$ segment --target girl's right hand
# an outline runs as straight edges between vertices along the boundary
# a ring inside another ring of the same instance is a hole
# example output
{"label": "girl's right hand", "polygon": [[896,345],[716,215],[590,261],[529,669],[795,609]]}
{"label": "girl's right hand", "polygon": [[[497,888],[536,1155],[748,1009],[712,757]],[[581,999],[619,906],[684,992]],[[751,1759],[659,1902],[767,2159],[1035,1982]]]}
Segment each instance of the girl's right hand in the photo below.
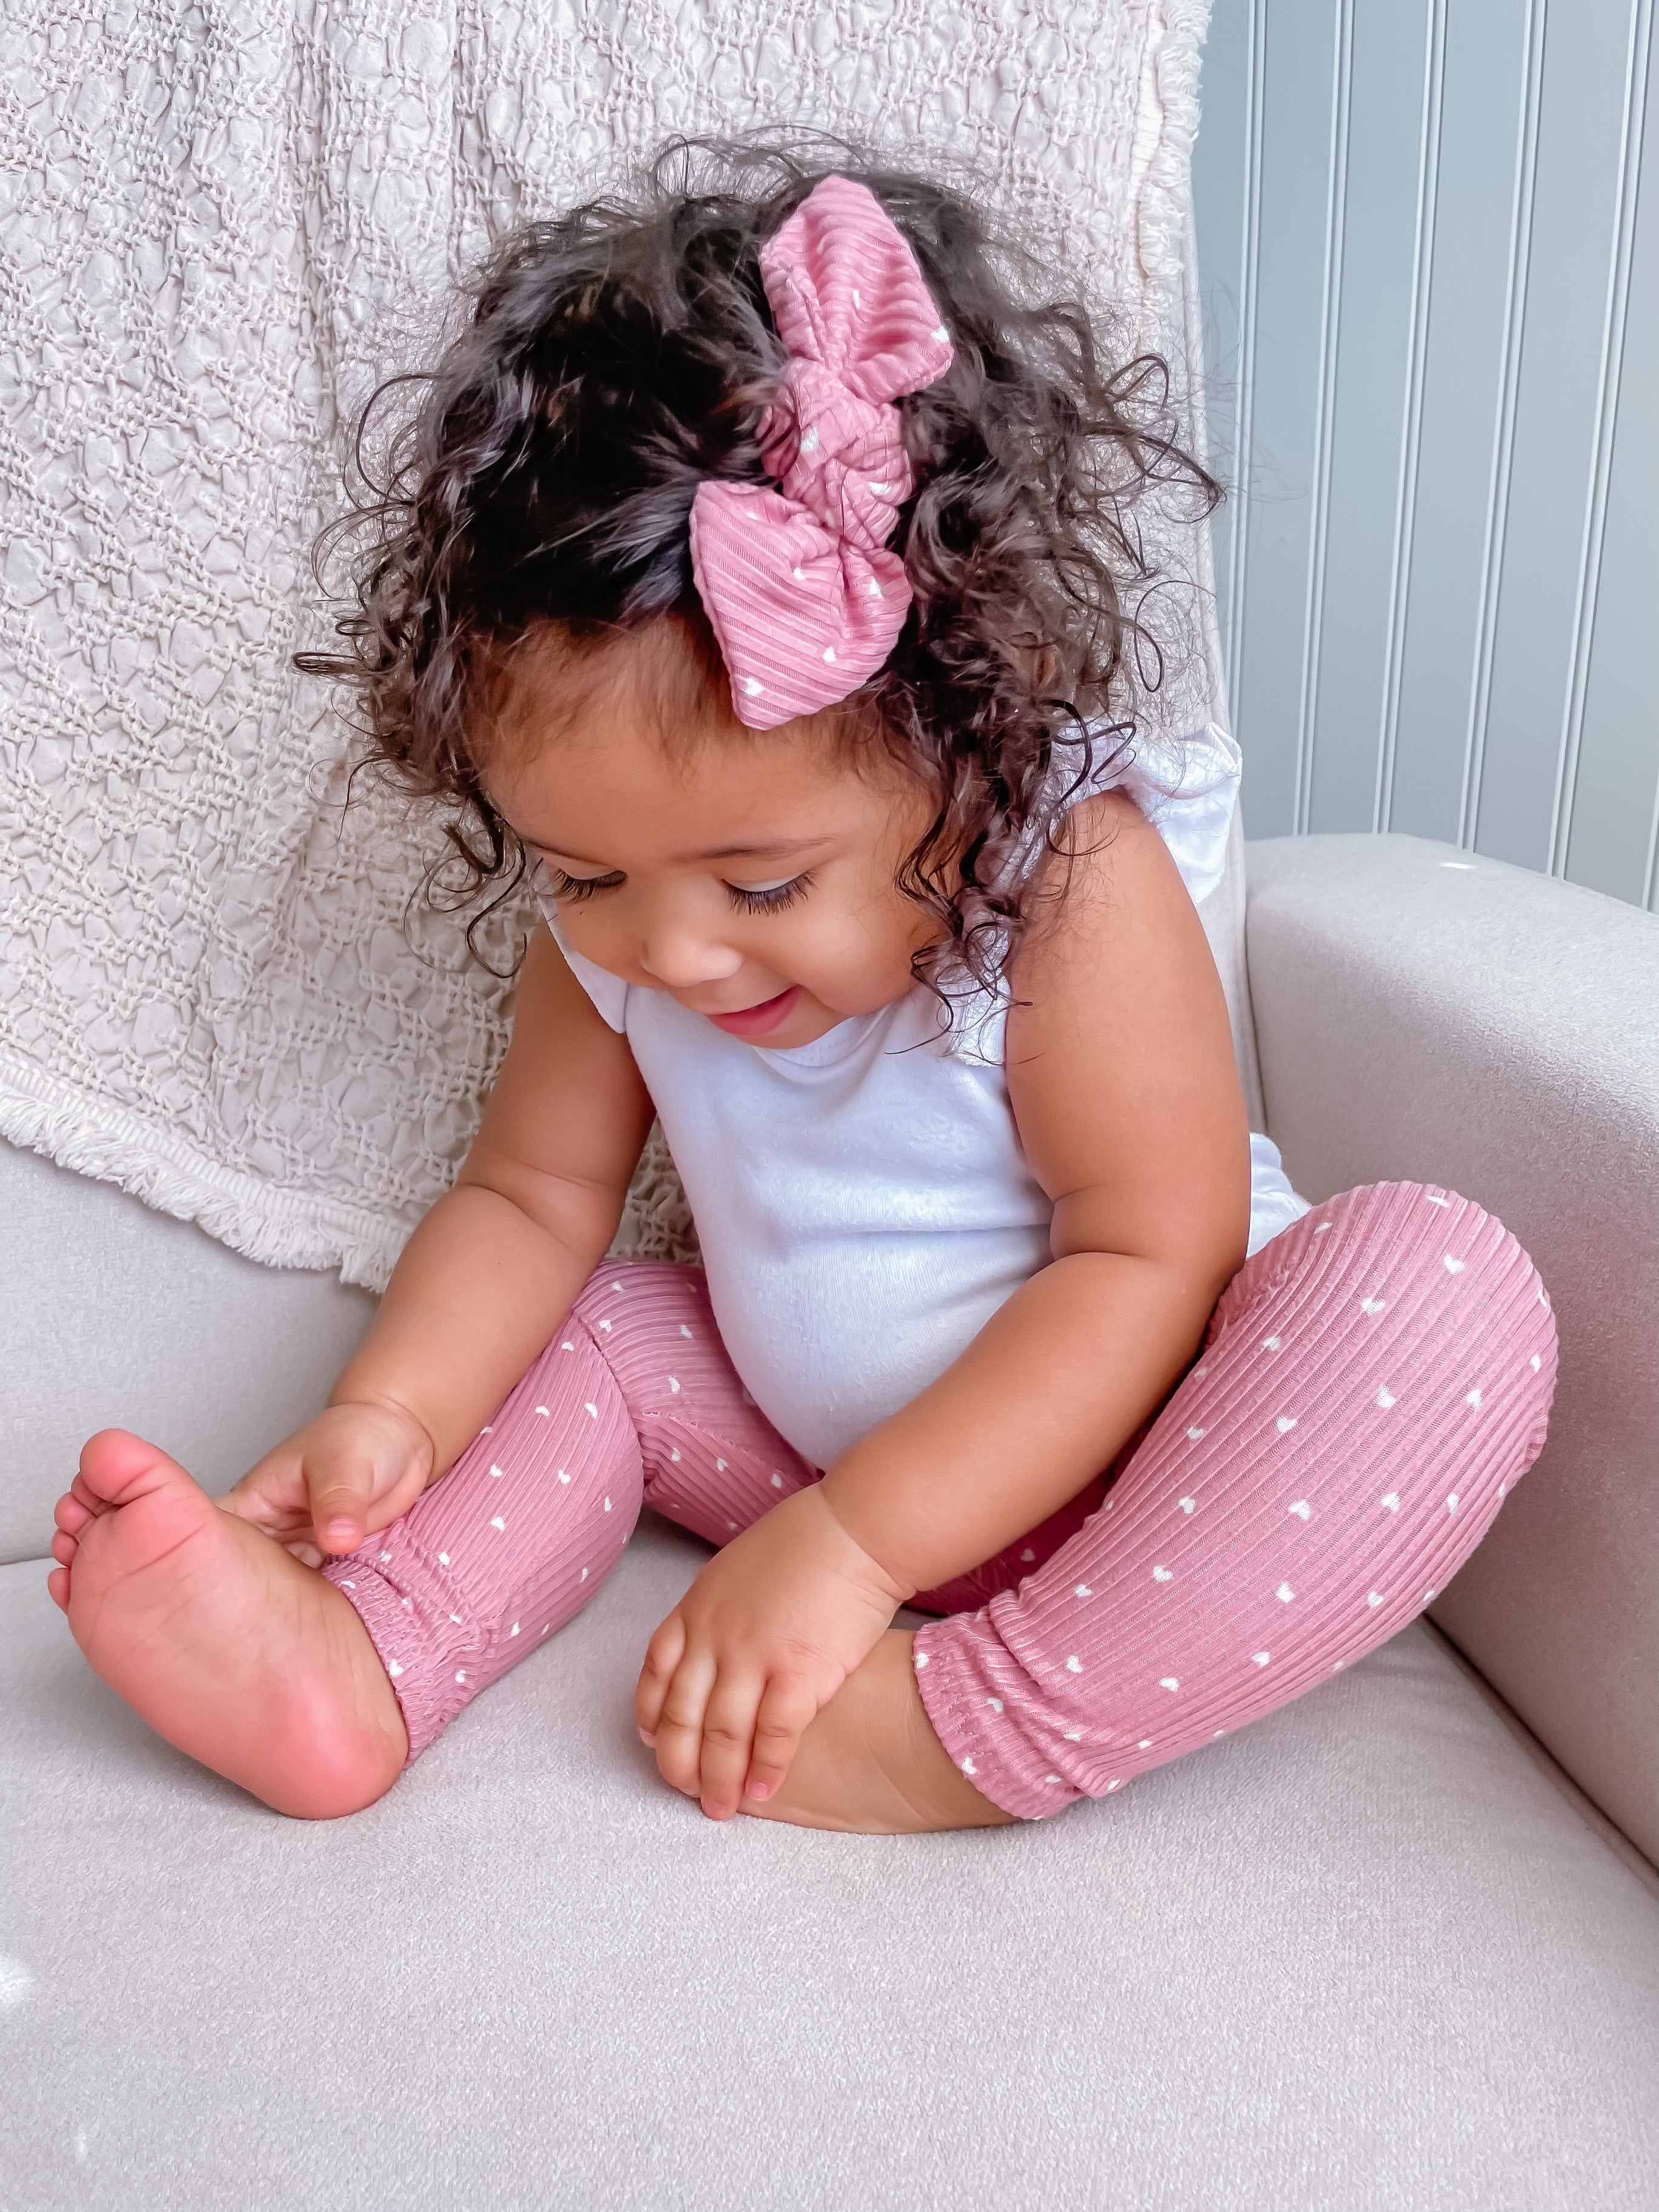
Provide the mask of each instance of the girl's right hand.
{"label": "girl's right hand", "polygon": [[259,1528],[308,1565],[319,1565],[325,1556],[347,1554],[410,1509],[434,1478],[434,1449],[431,1437],[412,1413],[385,1402],[350,1401],[332,1405],[275,1448],[219,1503]]}

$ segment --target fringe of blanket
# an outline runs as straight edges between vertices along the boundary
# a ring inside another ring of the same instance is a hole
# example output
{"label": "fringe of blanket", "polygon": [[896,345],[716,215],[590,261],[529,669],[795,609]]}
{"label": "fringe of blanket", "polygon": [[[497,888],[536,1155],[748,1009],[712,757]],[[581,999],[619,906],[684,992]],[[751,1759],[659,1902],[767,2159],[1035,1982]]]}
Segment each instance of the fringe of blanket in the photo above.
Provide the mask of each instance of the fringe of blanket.
{"label": "fringe of blanket", "polygon": [[[42,1155],[67,1170],[114,1185],[156,1211],[191,1223],[251,1261],[272,1267],[337,1272],[343,1283],[382,1292],[413,1224],[326,1199],[296,1193],[227,1168],[126,1107],[94,1097],[37,1068],[0,1054],[0,1139]],[[701,1256],[688,1205],[659,1127],[653,1127],[631,1186],[611,1256],[696,1263]]]}
{"label": "fringe of blanket", "polygon": [[47,1158],[66,1170],[119,1188],[157,1211],[191,1223],[252,1261],[278,1267],[337,1271],[343,1283],[382,1291],[412,1226],[342,1202],[299,1194],[226,1168],[179,1137],[116,1102],[96,1097],[30,1064],[0,1054],[0,1139]]}

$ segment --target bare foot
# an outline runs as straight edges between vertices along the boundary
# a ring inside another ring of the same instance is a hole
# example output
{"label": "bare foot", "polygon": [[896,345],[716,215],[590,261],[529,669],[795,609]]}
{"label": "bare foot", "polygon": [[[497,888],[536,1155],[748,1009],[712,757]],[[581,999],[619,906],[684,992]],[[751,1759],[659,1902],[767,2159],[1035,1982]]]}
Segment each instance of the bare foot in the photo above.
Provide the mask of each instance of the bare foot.
{"label": "bare foot", "polygon": [[775,1796],[762,1802],[744,1797],[738,1809],[744,1814],[816,1827],[869,1833],[905,1833],[1006,1824],[1016,1820],[976,1790],[951,1759],[929,1722],[915,1684],[910,1632],[890,1629],[804,1734],[788,1775]]}
{"label": "bare foot", "polygon": [[403,1768],[408,1741],[393,1690],[362,1623],[342,1592],[245,1521],[220,1508],[179,1466],[128,1431],[107,1430],[88,1441],[72,1489],[58,1502],[50,1590],[93,1668],[165,1739],[286,1814],[322,1820],[359,1810],[383,1795]]}

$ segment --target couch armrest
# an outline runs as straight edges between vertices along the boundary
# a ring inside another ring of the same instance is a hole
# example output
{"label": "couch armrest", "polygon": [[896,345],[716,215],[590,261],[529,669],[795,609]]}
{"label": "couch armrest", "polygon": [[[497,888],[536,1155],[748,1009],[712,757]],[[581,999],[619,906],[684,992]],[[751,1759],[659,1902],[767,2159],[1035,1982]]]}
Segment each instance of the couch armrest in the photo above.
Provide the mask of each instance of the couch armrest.
{"label": "couch armrest", "polygon": [[1355,1184],[1390,1178],[1435,1181],[1474,1199],[1505,1221],[1539,1266],[1559,1317],[1562,1364],[1548,1443],[1476,1554],[1433,1607],[1434,1618],[1607,1815],[1650,1856],[1659,1861],[1659,918],[1561,882],[1410,836],[1327,836],[1248,846],[1247,957],[1267,1122],[1297,1188],[1316,1200]]}

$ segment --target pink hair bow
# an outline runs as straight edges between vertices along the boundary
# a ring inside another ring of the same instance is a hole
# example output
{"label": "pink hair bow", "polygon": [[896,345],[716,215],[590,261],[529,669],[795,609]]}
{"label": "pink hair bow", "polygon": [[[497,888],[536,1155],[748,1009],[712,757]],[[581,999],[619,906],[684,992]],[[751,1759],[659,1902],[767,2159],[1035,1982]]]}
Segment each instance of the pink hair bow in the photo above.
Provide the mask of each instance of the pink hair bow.
{"label": "pink hair bow", "polygon": [[902,561],[886,547],[914,482],[894,399],[936,382],[950,365],[953,349],[908,243],[868,188],[841,176],[825,177],[760,252],[763,282],[788,357],[778,395],[760,424],[763,461],[779,489],[708,479],[696,492],[690,520],[693,575],[730,676],[736,714],[750,728],[769,729],[844,698],[881,667],[899,636],[913,595]]}

